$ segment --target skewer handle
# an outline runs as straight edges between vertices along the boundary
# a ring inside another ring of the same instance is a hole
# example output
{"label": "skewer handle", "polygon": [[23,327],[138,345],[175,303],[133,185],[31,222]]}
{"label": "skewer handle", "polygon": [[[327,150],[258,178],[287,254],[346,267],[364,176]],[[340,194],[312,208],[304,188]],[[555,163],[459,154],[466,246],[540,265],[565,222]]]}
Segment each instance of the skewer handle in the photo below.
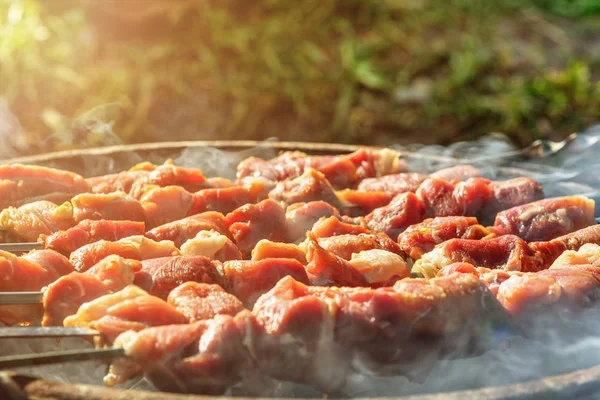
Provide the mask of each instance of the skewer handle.
{"label": "skewer handle", "polygon": [[9,356],[0,357],[0,369],[6,369],[22,367],[51,364],[80,361],[101,360],[107,360],[115,358],[123,357],[124,353],[123,349],[85,349],[81,350],[71,350],[33,354]]}

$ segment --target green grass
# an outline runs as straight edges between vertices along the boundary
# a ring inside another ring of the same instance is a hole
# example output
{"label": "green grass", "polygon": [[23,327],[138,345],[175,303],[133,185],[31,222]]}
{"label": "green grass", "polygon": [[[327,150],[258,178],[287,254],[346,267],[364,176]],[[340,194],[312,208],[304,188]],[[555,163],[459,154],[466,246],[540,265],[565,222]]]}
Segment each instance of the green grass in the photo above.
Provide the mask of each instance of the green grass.
{"label": "green grass", "polygon": [[422,142],[443,143],[474,138],[489,132],[504,132],[520,145],[545,136],[558,138],[600,120],[600,84],[592,72],[600,66],[598,1],[536,0],[532,2],[461,0],[302,0],[292,3],[272,0],[184,1],[159,24],[110,28],[92,21],[75,0],[0,0],[0,95],[20,121],[30,140],[21,146],[31,151],[47,147],[62,148],[102,144],[118,140],[133,142],[158,140],[278,137],[282,139],[374,143]]}

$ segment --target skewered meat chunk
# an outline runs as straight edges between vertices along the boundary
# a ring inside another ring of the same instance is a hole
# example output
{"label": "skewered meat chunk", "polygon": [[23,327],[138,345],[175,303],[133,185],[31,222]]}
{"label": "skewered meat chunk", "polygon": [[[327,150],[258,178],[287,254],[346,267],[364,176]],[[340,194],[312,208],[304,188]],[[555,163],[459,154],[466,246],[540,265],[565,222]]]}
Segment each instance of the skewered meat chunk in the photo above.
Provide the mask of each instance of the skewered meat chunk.
{"label": "skewered meat chunk", "polygon": [[512,208],[498,213],[495,220],[493,231],[498,234],[514,234],[527,241],[546,241],[595,224],[594,213],[595,204],[593,200],[584,197],[572,196],[560,198],[545,199]]}
{"label": "skewered meat chunk", "polygon": [[[49,250],[33,252],[26,257],[18,257],[8,252],[0,251],[0,291],[12,292],[17,291],[38,291],[63,275],[72,272],[72,266],[59,254]],[[0,321],[6,325],[23,324],[29,324],[39,319],[43,312],[42,305],[10,305],[0,306]],[[55,257],[55,254],[63,258]]]}
{"label": "skewered meat chunk", "polygon": [[207,178],[206,182],[202,185],[203,189],[210,189],[227,188],[236,186],[236,184],[230,180],[226,178],[220,177],[214,177],[210,178]]}
{"label": "skewered meat chunk", "polygon": [[340,211],[324,201],[312,201],[314,202],[302,203],[297,203],[287,207],[286,216],[288,231],[288,241],[294,242],[305,237],[305,233],[313,227],[317,221],[323,217],[338,216]]}
{"label": "skewered meat chunk", "polygon": [[101,282],[109,291],[114,292],[121,290],[134,282],[135,273],[142,269],[142,263],[137,260],[126,259],[117,255],[109,255],[103,259],[86,271],[86,274],[93,276]]}
{"label": "skewered meat chunk", "polygon": [[93,276],[88,274],[76,272],[70,274],[62,277],[51,283],[44,292],[43,299],[43,314],[42,325],[47,326],[62,325],[65,318],[76,313],[79,307],[88,302],[110,293],[110,290],[99,280]]}
{"label": "skewered meat chunk", "polygon": [[177,186],[189,192],[195,192],[202,189],[206,179],[199,169],[190,169],[177,166],[173,164],[170,159],[163,164],[158,166],[146,174],[140,174],[133,183],[130,192],[133,197],[140,199],[146,192],[148,187],[156,185],[160,187]]}
{"label": "skewered meat chunk", "polygon": [[76,313],[81,305],[112,292],[121,290],[133,283],[135,272],[141,269],[141,262],[133,260],[128,260],[116,255],[110,255],[84,273],[73,272],[60,278],[49,285],[44,292],[43,299],[44,313],[42,322],[43,326],[56,325],[62,325],[65,318]]}
{"label": "skewered meat chunk", "polygon": [[[317,285],[322,285],[348,286],[352,287],[361,286],[390,286],[397,280],[410,276],[410,270],[404,259],[395,253],[386,249],[390,249],[400,252],[396,244],[391,241],[385,241],[373,235],[363,235],[355,240],[348,236],[336,236],[319,240],[313,235],[309,233],[306,251],[308,263],[306,267],[311,283]],[[333,251],[328,251],[321,246],[321,241],[330,247]],[[352,247],[356,247],[354,252]]]}
{"label": "skewered meat chunk", "polygon": [[103,296],[82,305],[75,314],[64,319],[64,326],[79,326],[97,330],[111,343],[118,335],[129,330],[139,331],[149,326],[154,326],[185,323],[186,319],[184,315],[160,298],[150,295],[141,289],[133,285],[129,285],[121,291]]}
{"label": "skewered meat chunk", "polygon": [[577,251],[573,250],[566,250],[556,259],[550,267],[550,269],[569,267],[575,267],[596,273],[600,272],[599,267],[600,269],[600,246],[595,243],[585,243]]}
{"label": "skewered meat chunk", "polygon": [[303,265],[297,260],[286,258],[271,258],[258,261],[245,260],[227,261],[218,267],[222,277],[225,290],[241,300],[244,305],[251,306],[263,294],[272,289],[283,277],[290,276],[301,282],[308,283],[308,279],[306,271]]}
{"label": "skewered meat chunk", "polygon": [[247,204],[226,215],[226,223],[229,227],[230,232],[242,254],[246,256],[250,255],[253,248],[261,239],[267,239],[273,241],[284,242],[288,235],[286,227],[285,211],[277,202],[267,199],[255,204]]}
{"label": "skewered meat chunk", "polygon": [[4,209],[0,214],[0,225],[7,231],[9,239],[16,240],[21,240],[33,242],[37,241],[40,235],[50,234],[58,230],[70,228],[74,223],[73,214],[73,209],[71,203],[67,202],[57,205],[49,201],[42,200],[23,205],[19,208],[11,207]]}
{"label": "skewered meat chunk", "polygon": [[343,385],[346,374],[350,368],[350,360],[359,361],[363,367],[375,372],[381,372],[382,367],[413,378],[421,377],[446,352],[463,353],[481,338],[481,327],[489,313],[498,311],[493,308],[495,299],[477,278],[469,275],[457,275],[429,280],[407,279],[397,282],[393,288],[370,289],[362,288],[327,288],[306,286],[288,277],[280,281],[277,286],[258,300],[253,309],[258,324],[266,333],[252,332],[252,354],[256,356],[258,365],[275,378],[305,383],[327,392],[338,389]]}
{"label": "skewered meat chunk", "polygon": [[394,196],[386,192],[378,191],[371,191],[365,192],[356,190],[346,189],[336,192],[337,198],[346,205],[343,210],[345,215],[353,216],[354,217],[363,216],[371,212],[375,209],[382,207],[390,203],[393,197]]}
{"label": "skewered meat chunk", "polygon": [[213,283],[222,285],[222,280],[215,262],[206,257],[200,256],[175,256],[150,259],[142,261],[142,270],[136,274],[135,283],[151,294],[166,300],[171,290],[186,282]]}
{"label": "skewered meat chunk", "polygon": [[324,174],[312,168],[307,170],[299,177],[278,182],[274,189],[269,192],[269,198],[281,202],[287,206],[295,203],[317,201],[324,201],[339,209],[340,203],[333,188],[326,178]]}
{"label": "skewered meat chunk", "polygon": [[184,315],[190,323],[210,319],[217,315],[229,315],[234,316],[245,308],[239,299],[228,293],[219,285],[194,282],[186,282],[171,291],[168,297],[167,302]]}
{"label": "skewered meat chunk", "polygon": [[305,265],[307,262],[305,252],[298,246],[293,244],[269,241],[263,239],[257,243],[252,252],[252,261],[258,261],[270,258],[286,258],[298,260],[301,264]]}
{"label": "skewered meat chunk", "polygon": [[[72,267],[68,262],[63,260],[65,257],[51,250],[45,250],[35,251],[24,257],[18,257],[11,253],[0,250],[0,291],[38,291],[45,286],[64,274],[72,271]],[[44,252],[41,254],[35,254],[39,252]]]}
{"label": "skewered meat chunk", "polygon": [[237,260],[242,259],[242,254],[235,244],[226,236],[214,231],[200,231],[194,238],[187,240],[180,248],[181,254],[185,256],[204,256],[214,260],[220,261]]}
{"label": "skewered meat chunk", "polygon": [[238,208],[248,204],[254,204],[267,198],[267,193],[264,183],[255,181],[246,186],[236,186],[224,188],[203,189],[195,193],[194,198],[193,214],[209,211],[214,211],[226,214],[231,212]]}
{"label": "skewered meat chunk", "polygon": [[91,188],[84,178],[74,173],[51,168],[16,164],[0,165],[0,210],[10,207],[18,207],[24,204],[42,200],[58,203],[70,200],[74,196],[80,193],[89,192]]}
{"label": "skewered meat chunk", "polygon": [[333,216],[328,218],[322,219],[315,223],[310,232],[317,238],[329,237],[334,236],[348,234],[355,235],[365,233],[373,233],[361,225],[353,224],[341,221],[338,217]]}
{"label": "skewered meat chunk", "polygon": [[150,230],[146,234],[147,237],[156,241],[167,240],[173,241],[178,248],[188,240],[194,238],[199,232],[212,230],[226,236],[230,235],[225,221],[225,217],[219,212],[210,211],[194,215],[158,226]]}
{"label": "skewered meat chunk", "polygon": [[575,310],[588,307],[596,302],[600,297],[600,266],[598,262],[600,253],[600,245],[588,243],[583,245],[578,251],[569,250],[564,252],[548,269],[537,272],[526,273],[515,271],[492,270],[485,268],[476,268],[470,264],[460,263],[449,265],[440,271],[440,275],[447,275],[456,272],[468,273],[478,277],[495,293],[499,301],[507,311],[516,316],[521,316],[523,320],[532,318],[541,311],[550,312],[552,305],[558,305],[569,310]]}
{"label": "skewered meat chunk", "polygon": [[166,187],[154,187],[147,190],[140,200],[147,229],[151,229],[170,222],[182,219],[195,213],[194,206],[195,196],[183,188],[178,186],[168,186]]}
{"label": "skewered meat chunk", "polygon": [[145,231],[143,222],[129,221],[117,221],[102,219],[104,220],[84,220],[75,226],[66,230],[60,230],[50,235],[41,235],[39,239],[47,248],[55,250],[63,254],[67,255],[81,247],[101,240],[116,241],[129,236],[143,235]]}
{"label": "skewered meat chunk", "polygon": [[403,193],[396,196],[387,206],[376,209],[362,219],[365,224],[370,230],[383,232],[392,238],[397,238],[399,234],[411,225],[421,222],[425,216],[425,210],[419,198],[413,193]]}
{"label": "skewered meat chunk", "polygon": [[578,251],[585,243],[600,243],[600,225],[594,225],[548,241],[527,243],[515,235],[504,235],[490,240],[476,240],[454,239],[445,242],[439,245],[432,251],[422,256],[414,265],[413,271],[427,277],[433,277],[444,267],[455,262],[466,262],[481,267],[511,271],[534,272],[546,269],[564,252],[568,250]]}
{"label": "skewered meat chunk", "polygon": [[541,186],[536,182],[529,178],[522,177],[504,181],[495,181],[490,183],[490,187],[492,194],[490,201],[481,209],[477,215],[479,221],[483,224],[492,224],[495,217],[498,212],[521,205],[533,202],[543,198],[543,191]]}
{"label": "skewered meat chunk", "polygon": [[[390,239],[387,235],[380,233],[374,233],[368,234],[362,233],[357,235],[348,234],[326,237],[322,238],[318,238],[319,245],[328,251],[346,260],[351,260],[354,253],[358,253],[367,250],[379,249],[394,253],[399,255],[403,255],[402,251],[397,243]],[[301,245],[305,247],[308,240]]]}
{"label": "skewered meat chunk", "polygon": [[245,347],[236,319],[230,316],[220,315],[212,319],[185,325],[174,325],[149,328],[139,332],[127,332],[118,337],[114,347],[122,347],[129,359],[113,363],[105,380],[107,385],[114,385],[136,376],[143,370],[157,388],[164,391],[187,393],[223,394],[227,388],[244,379],[246,374],[254,374],[257,370],[248,351]]}
{"label": "skewered meat chunk", "polygon": [[29,262],[38,264],[47,270],[52,271],[58,276],[62,276],[71,273],[74,269],[74,268],[70,261],[63,255],[51,249],[41,249],[32,251],[21,256],[20,258]]}
{"label": "skewered meat chunk", "polygon": [[113,254],[119,255],[125,258],[139,260],[143,260],[174,255],[179,252],[173,242],[167,240],[158,242],[154,241],[143,236],[131,236],[115,242],[101,240],[84,246],[71,253],[70,260],[78,272],[84,272],[101,260],[107,256]]}
{"label": "skewered meat chunk", "polygon": [[431,174],[430,177],[433,178],[440,179],[448,181],[465,181],[471,178],[476,178],[481,176],[480,171],[476,168],[470,165],[456,165],[456,166],[445,168]]}
{"label": "skewered meat chunk", "polygon": [[135,181],[144,176],[148,175],[150,171],[142,170],[130,170],[112,174],[110,174],[89,178],[87,180],[91,187],[93,193],[106,194],[116,192],[122,192],[129,193]]}
{"label": "skewered meat chunk", "polygon": [[144,212],[142,206],[139,201],[123,192],[115,192],[107,194],[92,194],[88,193],[75,196],[71,201],[73,208],[73,216],[76,223],[80,222],[87,219],[96,220],[104,219],[113,220],[121,220],[144,221]]}
{"label": "skewered meat chunk", "polygon": [[535,256],[536,263],[531,270],[539,270],[547,268],[550,265],[562,254],[566,251],[571,250],[576,251],[580,249],[584,244],[589,243],[600,244],[600,224],[596,224],[559,237],[548,241],[533,242],[529,243],[529,247]]}
{"label": "skewered meat chunk", "polygon": [[405,169],[405,163],[398,158],[398,153],[388,149],[377,150],[371,149],[363,149],[347,155],[329,156],[309,156],[300,152],[284,152],[277,157],[267,161],[256,157],[251,157],[243,161],[238,165],[237,172],[238,183],[249,177],[261,177],[274,182],[282,181],[286,179],[298,177],[309,168],[313,168],[324,174],[334,187],[339,189],[351,187],[356,183],[365,178],[376,177],[399,172]]}
{"label": "skewered meat chunk", "polygon": [[437,245],[451,239],[459,238],[462,239],[480,239],[489,235],[490,231],[486,228],[478,224],[477,219],[473,217],[449,216],[451,217],[443,217],[429,218],[420,223],[409,226],[407,229],[398,236],[398,241],[400,248],[408,254],[413,260],[417,260],[430,251]]}
{"label": "skewered meat chunk", "polygon": [[430,252],[423,255],[414,265],[413,271],[429,278],[436,276],[439,270],[446,266],[456,262],[466,262],[478,266],[494,269],[502,269],[510,271],[526,271],[528,266],[527,260],[530,256],[530,252],[526,242],[514,235],[505,235],[497,238],[486,240],[452,239],[442,243]]}
{"label": "skewered meat chunk", "polygon": [[413,173],[406,172],[402,173],[381,176],[376,178],[368,178],[361,181],[357,187],[358,191],[365,192],[383,192],[393,196],[401,193],[414,192],[418,189],[419,185],[427,179],[427,175],[419,173]]}
{"label": "skewered meat chunk", "polygon": [[430,178],[423,182],[417,190],[416,195],[422,203],[427,217],[446,216],[476,216],[482,206],[490,201],[493,193],[490,187],[490,181],[480,178],[471,178],[466,181],[455,184],[440,179]]}

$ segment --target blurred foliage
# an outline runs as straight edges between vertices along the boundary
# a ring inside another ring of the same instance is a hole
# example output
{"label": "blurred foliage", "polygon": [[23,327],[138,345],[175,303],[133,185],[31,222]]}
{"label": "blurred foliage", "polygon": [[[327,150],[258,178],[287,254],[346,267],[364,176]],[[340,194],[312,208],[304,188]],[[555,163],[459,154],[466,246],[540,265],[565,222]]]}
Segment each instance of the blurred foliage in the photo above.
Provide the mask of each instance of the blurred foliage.
{"label": "blurred foliage", "polygon": [[[593,71],[600,66],[600,19],[597,0],[482,1],[478,0],[299,0],[293,3],[270,0],[223,0],[216,2],[197,0],[102,0],[0,0],[0,94],[22,126],[0,127],[0,136],[20,138],[14,146],[31,151],[125,142],[202,139],[260,139],[275,136],[281,139],[390,144],[406,142],[443,143],[473,138],[489,132],[503,132],[522,145],[544,136],[558,138],[600,120],[600,83]],[[150,4],[160,8],[144,14]]]}

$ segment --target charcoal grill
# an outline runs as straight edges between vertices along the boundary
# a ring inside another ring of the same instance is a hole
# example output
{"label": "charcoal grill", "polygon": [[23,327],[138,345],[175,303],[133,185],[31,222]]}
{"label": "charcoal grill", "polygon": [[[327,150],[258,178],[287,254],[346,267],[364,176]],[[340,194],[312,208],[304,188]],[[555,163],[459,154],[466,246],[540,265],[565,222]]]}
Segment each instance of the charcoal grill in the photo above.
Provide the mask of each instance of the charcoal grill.
{"label": "charcoal grill", "polygon": [[[208,154],[207,149],[232,152],[228,163],[231,169],[242,159],[252,155],[268,158],[283,150],[297,150],[312,154],[335,154],[351,152],[364,146],[359,146],[340,144],[268,141],[264,142],[250,141],[188,141],[180,142],[150,143],[64,151],[4,160],[0,163],[12,163],[33,164],[69,170],[79,173],[85,176],[105,174],[127,169],[136,163],[142,161],[161,163],[170,157],[180,163],[188,157],[193,158]],[[596,398],[600,390],[600,365],[562,374],[524,382],[516,382],[507,386],[488,387],[479,389],[398,397],[393,398],[406,400],[479,399],[579,398]],[[20,373],[6,371],[0,373],[0,399],[15,399],[91,400],[110,399],[147,400],[217,400],[217,397],[174,394],[133,390],[111,389],[100,386],[68,383],[40,378]],[[527,148],[509,155],[513,157],[526,157],[542,158],[567,146],[576,136],[572,136],[560,143],[538,142]],[[443,165],[453,164],[454,159],[440,155],[422,154],[401,151],[401,156],[409,158],[428,157]],[[196,165],[201,168],[210,169],[210,165]],[[185,166],[195,166],[191,163]]]}

